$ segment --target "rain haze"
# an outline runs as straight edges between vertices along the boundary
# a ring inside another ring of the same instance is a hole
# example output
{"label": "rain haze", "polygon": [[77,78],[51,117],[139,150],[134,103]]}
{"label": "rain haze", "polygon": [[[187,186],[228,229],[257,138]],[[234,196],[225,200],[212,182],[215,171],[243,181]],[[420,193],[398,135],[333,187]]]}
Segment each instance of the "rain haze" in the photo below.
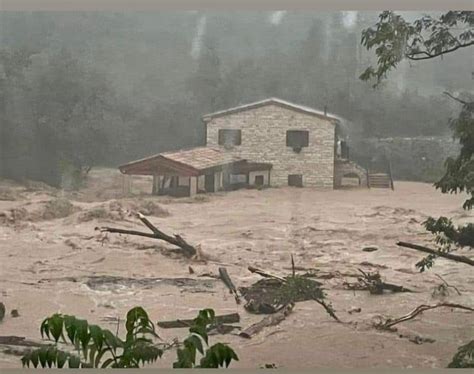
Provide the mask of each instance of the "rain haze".
{"label": "rain haze", "polygon": [[[67,365],[168,368],[225,366],[213,349],[229,357],[231,368],[437,368],[474,366],[474,255],[473,176],[474,12],[390,12],[380,19],[381,11],[301,12],[277,10],[262,12],[0,12],[0,368],[18,368],[35,360],[35,350],[49,350],[55,366],[66,356]],[[85,352],[53,339],[65,315],[88,321],[90,327],[78,324],[77,337],[64,333]],[[150,341],[135,341],[126,330],[135,323],[148,334],[140,321],[124,322],[143,311],[156,330]],[[41,339],[40,324],[58,312],[45,326],[53,340]],[[121,340],[138,345],[120,357]],[[425,27],[422,38],[409,25]],[[198,340],[205,350],[191,348]],[[208,346],[202,338],[198,334],[209,334]],[[212,308],[215,318],[202,311]]]}

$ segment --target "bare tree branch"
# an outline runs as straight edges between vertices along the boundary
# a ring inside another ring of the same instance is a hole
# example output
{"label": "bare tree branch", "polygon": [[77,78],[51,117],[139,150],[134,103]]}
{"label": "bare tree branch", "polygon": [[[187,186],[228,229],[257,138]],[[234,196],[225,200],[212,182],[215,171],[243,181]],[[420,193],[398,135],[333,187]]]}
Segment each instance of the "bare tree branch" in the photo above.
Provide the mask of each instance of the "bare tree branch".
{"label": "bare tree branch", "polygon": [[403,242],[398,242],[397,245],[399,246],[408,248],[427,253],[448,259],[453,261],[460,262],[473,266],[474,266],[474,260],[464,256],[452,255],[454,254],[439,251],[426,247],[414,244]]}
{"label": "bare tree branch", "polygon": [[396,325],[400,323],[405,322],[414,318],[425,311],[441,307],[446,307],[462,309],[467,311],[474,312],[474,308],[458,304],[450,303],[442,303],[434,305],[421,305],[416,308],[411,312],[399,318],[393,319],[389,319],[383,323],[377,326],[378,328],[382,329],[386,329],[390,330]]}
{"label": "bare tree branch", "polygon": [[96,230],[103,232],[115,233],[131,235],[140,236],[156,239],[162,240],[181,248],[187,257],[191,257],[197,254],[197,252],[195,248],[189,244],[179,235],[170,236],[164,233],[154,226],[145,216],[138,212],[137,217],[154,233],[146,233],[133,230],[128,230],[116,228],[106,227],[96,227]]}
{"label": "bare tree branch", "polygon": [[465,105],[467,105],[470,103],[468,102],[467,102],[455,97],[450,93],[446,91],[442,93],[448,96],[454,100],[459,102]]}

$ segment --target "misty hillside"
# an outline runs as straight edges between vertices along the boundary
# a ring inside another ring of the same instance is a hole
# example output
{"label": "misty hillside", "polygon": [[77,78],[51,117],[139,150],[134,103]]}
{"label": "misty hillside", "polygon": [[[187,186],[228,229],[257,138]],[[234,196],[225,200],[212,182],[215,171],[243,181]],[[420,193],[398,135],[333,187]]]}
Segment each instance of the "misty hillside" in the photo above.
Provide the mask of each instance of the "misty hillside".
{"label": "misty hillside", "polygon": [[[206,113],[273,96],[322,109],[326,105],[329,111],[349,119],[353,132],[363,137],[438,135],[448,133],[448,120],[457,107],[442,95],[443,90],[458,91],[471,90],[472,55],[464,51],[418,65],[401,65],[381,90],[376,91],[357,78],[374,57],[360,46],[361,31],[377,22],[377,12],[296,13],[292,12],[237,12],[233,13],[188,11],[155,13],[7,12],[0,13],[2,93],[3,158],[11,161],[4,175],[15,176],[19,169],[31,170],[26,174],[33,178],[36,170],[59,169],[50,162],[65,164],[79,162],[114,166],[124,161],[161,151],[202,144],[204,129],[199,117]],[[25,150],[36,153],[34,167],[25,155]],[[417,15],[404,12],[408,19]]]}

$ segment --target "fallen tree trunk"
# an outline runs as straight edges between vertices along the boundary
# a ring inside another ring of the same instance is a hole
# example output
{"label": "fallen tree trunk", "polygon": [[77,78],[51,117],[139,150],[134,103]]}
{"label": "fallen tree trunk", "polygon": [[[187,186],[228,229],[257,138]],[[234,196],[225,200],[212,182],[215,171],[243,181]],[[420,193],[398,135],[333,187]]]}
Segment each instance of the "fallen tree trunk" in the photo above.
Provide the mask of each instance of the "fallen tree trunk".
{"label": "fallen tree trunk", "polygon": [[141,220],[143,224],[149,228],[153,233],[147,233],[133,230],[129,230],[109,227],[96,227],[96,230],[103,232],[125,234],[130,235],[141,236],[165,241],[182,249],[184,254],[188,257],[194,257],[197,253],[196,248],[186,242],[181,236],[176,234],[173,236],[168,235],[164,233],[154,226],[145,216],[140,213],[137,213],[137,217]]}
{"label": "fallen tree trunk", "polygon": [[276,313],[268,316],[264,318],[260,321],[250,326],[240,333],[239,336],[249,339],[253,336],[257,334],[261,331],[266,327],[278,325],[280,323],[291,313],[295,303],[290,303]]}
{"label": "fallen tree trunk", "polygon": [[[193,324],[193,319],[184,319],[182,320],[178,319],[171,321],[165,321],[157,322],[157,325],[162,328],[184,328],[189,327]],[[240,315],[237,313],[232,313],[230,314],[215,316],[215,323],[220,324],[236,323],[240,322]]]}
{"label": "fallen tree trunk", "polygon": [[418,245],[405,242],[397,242],[398,246],[404,247],[412,249],[441,257],[454,261],[464,263],[469,265],[474,266],[474,260],[464,256],[461,256],[443,252],[426,247]]}
{"label": "fallen tree trunk", "polygon": [[233,294],[237,304],[240,304],[240,298],[237,291],[226,269],[226,268],[221,267],[217,270],[219,270],[220,278],[230,291],[231,294]]}
{"label": "fallen tree trunk", "polygon": [[460,304],[448,303],[441,303],[434,305],[421,305],[416,308],[411,312],[401,317],[394,319],[389,319],[382,323],[376,326],[377,328],[390,330],[396,325],[400,323],[405,322],[414,318],[425,311],[441,307],[445,307],[456,308],[470,311],[474,313],[474,308],[468,307]]}

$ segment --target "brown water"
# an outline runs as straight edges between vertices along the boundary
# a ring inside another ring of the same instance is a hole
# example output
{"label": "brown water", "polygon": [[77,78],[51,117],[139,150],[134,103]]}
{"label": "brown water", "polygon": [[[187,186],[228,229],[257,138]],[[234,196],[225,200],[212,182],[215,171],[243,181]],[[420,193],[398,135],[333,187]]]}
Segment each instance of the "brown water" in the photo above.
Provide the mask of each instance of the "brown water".
{"label": "brown water", "polygon": [[[124,317],[128,309],[136,305],[143,305],[154,321],[181,318],[193,318],[199,309],[211,307],[219,314],[239,312],[243,329],[263,317],[246,313],[242,305],[237,305],[222,282],[197,276],[205,272],[217,273],[218,267],[225,266],[237,287],[251,284],[260,278],[246,270],[250,264],[281,276],[289,273],[291,253],[297,266],[323,270],[356,273],[358,268],[369,271],[378,270],[386,281],[406,286],[419,292],[379,295],[343,290],[339,278],[323,280],[328,297],[341,320],[359,322],[350,326],[336,323],[314,302],[298,303],[290,316],[278,326],[267,328],[249,341],[234,335],[215,335],[210,340],[230,343],[241,359],[232,367],[257,368],[267,362],[286,368],[445,367],[458,346],[472,339],[474,334],[474,314],[440,307],[399,326],[399,332],[435,339],[434,343],[415,344],[393,333],[383,333],[368,327],[372,318],[378,315],[398,317],[409,312],[420,304],[435,304],[441,300],[432,296],[433,288],[442,282],[433,274],[438,274],[461,291],[461,297],[453,292],[443,300],[474,306],[474,273],[470,266],[439,259],[433,270],[419,274],[414,265],[424,254],[395,246],[398,240],[433,245],[420,223],[428,216],[448,215],[460,223],[474,220],[473,215],[460,209],[465,196],[441,194],[428,184],[396,181],[395,190],[349,190],[327,191],[289,188],[239,191],[209,195],[195,199],[149,198],[169,212],[169,216],[150,217],[151,221],[165,233],[180,233],[190,243],[198,245],[211,260],[206,263],[190,261],[168,253],[169,245],[152,239],[108,234],[108,240],[102,241],[104,235],[94,230],[97,225],[148,230],[133,218],[83,221],[80,215],[116,198],[123,206],[137,203],[138,197],[126,199],[120,197],[120,177],[111,170],[97,170],[91,176],[88,188],[78,194],[25,190],[20,187],[0,182],[19,193],[16,201],[0,201],[0,211],[22,206],[30,211],[37,209],[53,195],[66,197],[81,210],[64,218],[43,220],[23,220],[0,227],[0,299],[8,309],[18,309],[21,317],[13,318],[8,314],[0,325],[0,335],[16,335],[38,340],[41,319],[55,312],[73,314],[115,330],[115,325],[102,320],[106,317]],[[104,275],[134,278],[193,278],[198,283],[189,285],[108,283],[90,288],[83,277]],[[19,357],[0,353],[0,367],[20,367]],[[186,329],[159,330],[165,340],[186,336]],[[136,194],[152,188],[148,179],[140,178],[134,185]],[[170,367],[176,354],[168,352],[155,366]],[[378,246],[375,252],[361,251],[365,246]],[[348,314],[352,307],[361,307],[361,313]],[[473,256],[469,251],[461,251],[464,255]],[[196,273],[189,274],[189,264]]]}

